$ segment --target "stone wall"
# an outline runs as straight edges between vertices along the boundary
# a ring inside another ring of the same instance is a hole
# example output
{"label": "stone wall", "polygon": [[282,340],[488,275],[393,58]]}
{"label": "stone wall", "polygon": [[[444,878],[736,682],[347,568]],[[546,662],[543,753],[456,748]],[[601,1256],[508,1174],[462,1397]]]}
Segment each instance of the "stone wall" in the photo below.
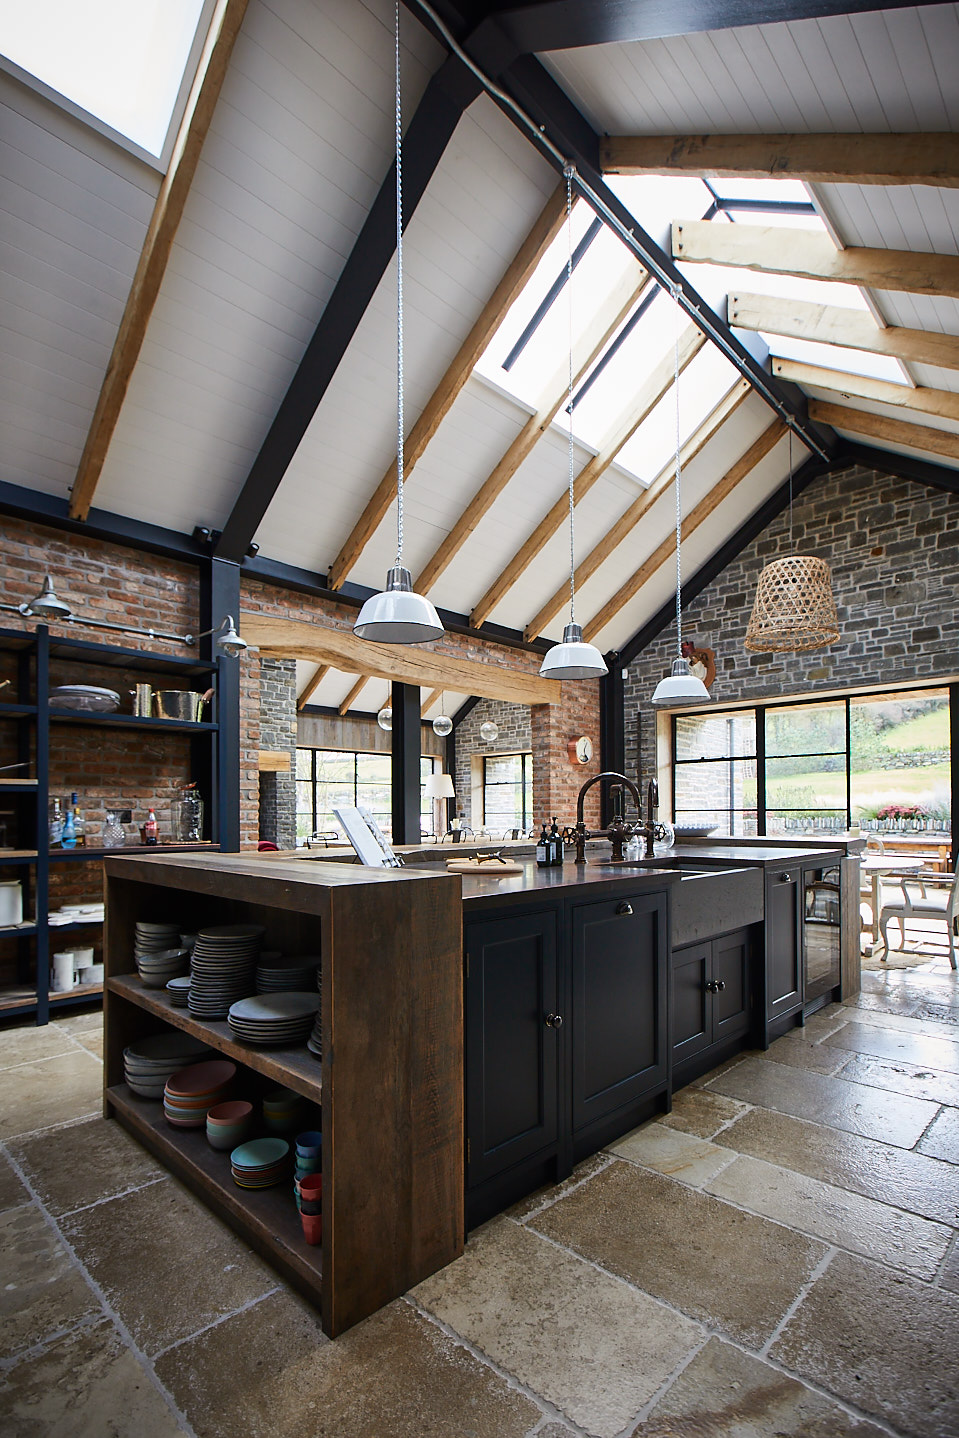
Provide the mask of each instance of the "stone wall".
{"label": "stone wall", "polygon": [[262,772],[259,776],[260,803],[259,822],[259,838],[275,842],[280,849],[293,848],[296,842],[295,754],[297,739],[296,706],[296,665],[294,660],[264,657],[260,666],[260,745],[264,750],[289,754],[291,768],[286,772]]}
{"label": "stone wall", "polygon": [[[791,548],[788,511],[780,516],[683,612],[683,635],[716,652],[717,675],[710,693],[718,704],[745,699],[765,702],[861,686],[884,686],[959,672],[959,503],[953,494],[855,467],[817,480],[794,501]],[[759,576],[764,564],[794,552],[818,556],[831,563],[841,640],[831,647],[803,654],[755,654],[745,649],[744,639]],[[676,652],[675,621],[631,663],[625,686],[627,772],[633,777],[636,766],[636,710],[641,711],[643,777],[655,774],[655,714],[648,702],[657,682],[667,672]],[[669,795],[663,795],[663,813],[668,812]]]}

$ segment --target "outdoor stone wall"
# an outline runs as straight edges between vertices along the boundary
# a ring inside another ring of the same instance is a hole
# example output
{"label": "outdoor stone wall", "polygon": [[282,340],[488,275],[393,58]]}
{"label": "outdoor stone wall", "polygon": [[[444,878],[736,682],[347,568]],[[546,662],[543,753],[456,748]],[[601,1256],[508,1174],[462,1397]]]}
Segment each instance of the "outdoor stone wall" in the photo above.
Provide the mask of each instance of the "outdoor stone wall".
{"label": "outdoor stone wall", "polygon": [[259,776],[260,799],[259,818],[259,838],[275,842],[280,849],[294,848],[296,841],[295,753],[297,738],[296,703],[296,665],[294,661],[264,656],[260,666],[260,747],[268,751],[289,753],[291,769],[287,772],[261,772]]}
{"label": "outdoor stone wall", "polygon": [[[744,699],[766,702],[861,686],[884,686],[920,678],[953,675],[959,670],[959,502],[954,494],[854,466],[816,481],[796,499],[793,508],[793,544],[790,548],[788,511],[775,520],[683,613],[683,636],[716,652],[717,674],[711,692],[717,704]],[[759,575],[765,563],[792,553],[815,555],[830,562],[841,630],[838,644],[804,654],[752,654],[743,644]],[[638,709],[640,717],[643,776],[655,774],[655,714],[648,702],[657,682],[667,672],[676,652],[675,621],[630,664],[625,694],[627,773],[636,768]]]}
{"label": "outdoor stone wall", "polygon": [[[454,777],[456,796],[456,812],[467,826],[477,828],[482,821],[482,814],[472,815],[471,792],[471,765],[473,756],[477,754],[487,755],[532,752],[531,712],[529,707],[485,698],[477,704],[456,729],[456,771]],[[487,721],[495,722],[499,728],[499,736],[491,743],[484,742],[480,734],[480,726]],[[452,816],[453,806],[451,800],[448,810]]]}

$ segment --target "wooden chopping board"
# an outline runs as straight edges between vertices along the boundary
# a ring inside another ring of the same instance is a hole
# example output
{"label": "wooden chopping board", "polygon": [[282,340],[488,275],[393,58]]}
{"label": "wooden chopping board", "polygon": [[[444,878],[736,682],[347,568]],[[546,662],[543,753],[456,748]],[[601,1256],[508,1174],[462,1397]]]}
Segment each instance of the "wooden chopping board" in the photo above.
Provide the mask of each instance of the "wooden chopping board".
{"label": "wooden chopping board", "polygon": [[475,859],[447,859],[447,868],[451,872],[476,876],[498,878],[524,872],[524,865],[508,861],[504,863],[486,861],[481,863]]}

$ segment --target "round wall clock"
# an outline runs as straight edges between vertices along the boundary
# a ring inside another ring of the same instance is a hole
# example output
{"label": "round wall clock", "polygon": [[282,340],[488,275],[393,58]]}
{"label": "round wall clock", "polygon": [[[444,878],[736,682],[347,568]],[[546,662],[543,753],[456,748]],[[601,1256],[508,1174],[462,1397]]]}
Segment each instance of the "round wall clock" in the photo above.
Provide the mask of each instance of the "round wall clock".
{"label": "round wall clock", "polygon": [[568,743],[568,753],[571,764],[585,764],[590,762],[593,754],[593,748],[592,741],[586,736],[582,736],[572,739]]}

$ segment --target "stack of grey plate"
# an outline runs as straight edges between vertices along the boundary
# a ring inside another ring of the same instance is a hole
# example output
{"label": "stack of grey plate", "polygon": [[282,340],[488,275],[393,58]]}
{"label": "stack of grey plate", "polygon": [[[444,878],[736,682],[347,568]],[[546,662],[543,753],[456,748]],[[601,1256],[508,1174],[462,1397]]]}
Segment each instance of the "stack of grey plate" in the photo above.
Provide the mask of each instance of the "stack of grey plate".
{"label": "stack of grey plate", "polygon": [[320,1001],[318,991],[272,993],[243,999],[230,1007],[228,1019],[229,1027],[236,1038],[248,1043],[260,1045],[291,1045],[305,1042],[311,1032]]}
{"label": "stack of grey plate", "polygon": [[262,954],[256,972],[256,993],[300,991],[310,990],[315,987],[320,959],[318,955],[295,956],[270,955]]}
{"label": "stack of grey plate", "polygon": [[318,1010],[316,1016],[313,1028],[307,1040],[307,1049],[318,1059],[322,1059],[321,1011]]}
{"label": "stack of grey plate", "polygon": [[190,988],[192,980],[189,975],[172,977],[165,985],[172,1006],[187,1008]]}
{"label": "stack of grey plate", "polygon": [[130,1044],[123,1052],[125,1079],[128,1087],[142,1098],[162,1099],[166,1085],[171,1076],[185,1066],[213,1056],[207,1045],[190,1035],[173,1030],[137,1040]]}
{"label": "stack of grey plate", "polygon": [[193,952],[188,1007],[191,1014],[208,1019],[225,1019],[232,1003],[256,993],[256,968],[264,929],[262,925],[238,924],[210,926],[199,930]]}

